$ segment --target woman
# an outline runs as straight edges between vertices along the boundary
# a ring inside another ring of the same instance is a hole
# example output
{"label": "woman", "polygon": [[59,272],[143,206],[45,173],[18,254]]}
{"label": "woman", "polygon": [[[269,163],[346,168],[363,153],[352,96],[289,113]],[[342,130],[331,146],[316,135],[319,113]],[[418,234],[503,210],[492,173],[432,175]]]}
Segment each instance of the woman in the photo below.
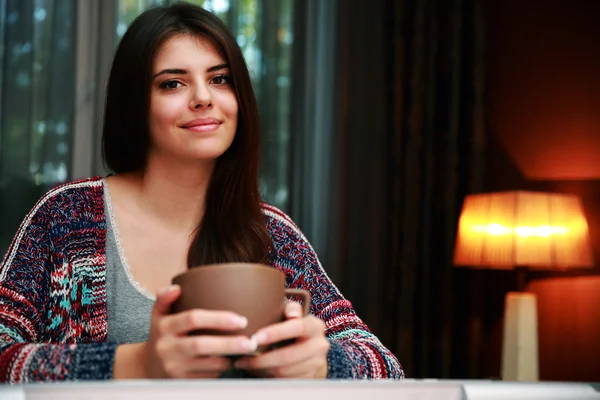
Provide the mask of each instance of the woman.
{"label": "woman", "polygon": [[[0,372],[2,381],[70,380],[140,378],[215,378],[234,367],[254,376],[290,378],[402,378],[404,374],[396,358],[372,334],[325,274],[312,248],[290,218],[273,207],[261,203],[257,184],[259,144],[258,112],[245,61],[233,37],[217,17],[193,5],[184,3],[147,10],[135,20],[117,48],[109,78],[103,132],[103,149],[106,166],[115,173],[105,179],[98,177],[63,185],[48,192],[25,218],[0,269]],[[181,292],[179,287],[169,287],[172,277],[194,266],[235,261],[270,264],[286,273],[286,285],[312,291],[311,315],[302,318],[297,302],[286,305],[286,320],[257,332],[252,338],[237,336],[186,336],[189,331],[202,328],[234,331],[247,324],[243,317],[227,312],[197,310],[170,315],[168,311]],[[233,364],[227,355],[251,352],[258,346],[295,338],[292,344],[254,357],[242,357]]]}

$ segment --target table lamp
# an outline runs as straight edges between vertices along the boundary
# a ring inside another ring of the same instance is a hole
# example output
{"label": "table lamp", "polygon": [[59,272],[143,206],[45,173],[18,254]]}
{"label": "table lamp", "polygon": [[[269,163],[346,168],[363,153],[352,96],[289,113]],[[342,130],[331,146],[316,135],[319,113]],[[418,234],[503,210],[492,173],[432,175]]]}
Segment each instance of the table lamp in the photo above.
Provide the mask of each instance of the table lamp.
{"label": "table lamp", "polygon": [[508,381],[537,381],[539,377],[537,303],[535,294],[525,292],[525,269],[563,269],[577,267],[593,267],[593,260],[589,243],[588,226],[580,200],[577,196],[561,194],[523,191],[510,191],[470,195],[465,198],[459,220],[453,263],[457,266],[497,269],[517,269],[518,291],[507,293],[505,299],[501,379]]}

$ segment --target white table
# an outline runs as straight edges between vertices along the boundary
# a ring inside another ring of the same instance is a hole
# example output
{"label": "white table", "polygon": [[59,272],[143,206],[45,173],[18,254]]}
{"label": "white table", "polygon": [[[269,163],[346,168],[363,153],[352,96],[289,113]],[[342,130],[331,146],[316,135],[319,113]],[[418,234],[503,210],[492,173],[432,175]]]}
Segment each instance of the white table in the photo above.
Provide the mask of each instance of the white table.
{"label": "white table", "polygon": [[588,400],[600,400],[600,393],[590,385],[582,383],[511,383],[488,381],[408,380],[402,381],[322,381],[248,380],[182,381],[123,381],[0,385],[0,400],[129,400],[204,400],[208,399],[229,400],[237,399],[252,400],[386,400],[515,400],[519,399],[536,400],[565,400],[569,399]]}

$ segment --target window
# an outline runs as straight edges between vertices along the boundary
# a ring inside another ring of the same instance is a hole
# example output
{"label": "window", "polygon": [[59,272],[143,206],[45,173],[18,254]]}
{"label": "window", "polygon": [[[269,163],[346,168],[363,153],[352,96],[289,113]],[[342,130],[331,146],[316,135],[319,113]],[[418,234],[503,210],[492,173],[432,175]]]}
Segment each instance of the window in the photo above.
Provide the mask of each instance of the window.
{"label": "window", "polygon": [[75,0],[0,1],[0,257],[5,253],[21,221],[41,195],[51,187],[67,179],[70,164],[73,111],[75,98],[74,87],[75,45]]}

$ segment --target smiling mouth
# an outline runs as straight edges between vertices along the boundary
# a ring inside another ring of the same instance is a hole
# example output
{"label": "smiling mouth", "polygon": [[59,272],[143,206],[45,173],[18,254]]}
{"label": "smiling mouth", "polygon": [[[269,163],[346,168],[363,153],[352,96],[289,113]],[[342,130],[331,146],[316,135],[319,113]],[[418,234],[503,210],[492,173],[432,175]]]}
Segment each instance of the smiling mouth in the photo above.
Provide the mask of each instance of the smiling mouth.
{"label": "smiling mouth", "polygon": [[195,125],[185,126],[182,128],[195,132],[202,133],[213,132],[217,130],[220,126],[222,124],[218,122],[214,122],[210,123],[206,123]]}

